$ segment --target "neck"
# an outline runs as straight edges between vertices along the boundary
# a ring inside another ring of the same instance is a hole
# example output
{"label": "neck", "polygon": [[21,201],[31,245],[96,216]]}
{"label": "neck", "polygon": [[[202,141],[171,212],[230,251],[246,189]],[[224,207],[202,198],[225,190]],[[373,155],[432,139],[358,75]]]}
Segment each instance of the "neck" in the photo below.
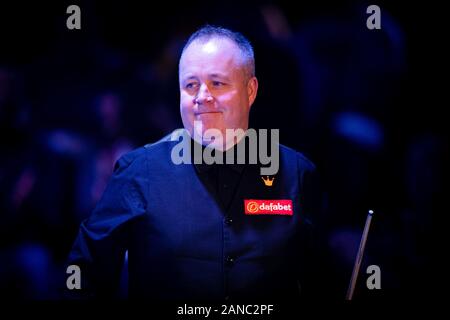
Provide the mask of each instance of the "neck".
{"label": "neck", "polygon": [[198,130],[197,131],[195,127],[193,134],[189,133],[192,139],[198,143],[209,148],[217,149],[218,150],[224,152],[232,148],[242,140],[246,133],[247,129],[226,129],[226,132],[224,133],[216,129],[216,134],[209,134],[208,132],[201,134],[204,130]]}

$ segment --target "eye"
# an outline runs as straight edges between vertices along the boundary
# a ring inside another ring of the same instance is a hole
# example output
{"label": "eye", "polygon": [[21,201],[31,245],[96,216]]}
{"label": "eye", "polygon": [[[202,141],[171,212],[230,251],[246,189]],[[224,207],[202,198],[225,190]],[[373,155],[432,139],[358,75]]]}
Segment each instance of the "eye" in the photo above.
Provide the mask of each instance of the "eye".
{"label": "eye", "polygon": [[220,87],[225,85],[225,83],[218,81],[213,81],[212,84],[214,87]]}
{"label": "eye", "polygon": [[190,82],[185,85],[185,89],[192,89],[196,87],[197,85],[198,84],[194,82]]}

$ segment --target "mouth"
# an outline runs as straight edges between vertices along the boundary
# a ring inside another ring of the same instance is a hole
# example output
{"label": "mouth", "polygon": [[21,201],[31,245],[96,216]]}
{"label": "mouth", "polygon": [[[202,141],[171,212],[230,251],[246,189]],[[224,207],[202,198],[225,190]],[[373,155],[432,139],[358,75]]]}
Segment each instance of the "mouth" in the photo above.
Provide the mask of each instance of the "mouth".
{"label": "mouth", "polygon": [[198,116],[208,114],[218,114],[223,112],[215,111],[208,111],[206,112],[199,112],[195,113],[195,116]]}

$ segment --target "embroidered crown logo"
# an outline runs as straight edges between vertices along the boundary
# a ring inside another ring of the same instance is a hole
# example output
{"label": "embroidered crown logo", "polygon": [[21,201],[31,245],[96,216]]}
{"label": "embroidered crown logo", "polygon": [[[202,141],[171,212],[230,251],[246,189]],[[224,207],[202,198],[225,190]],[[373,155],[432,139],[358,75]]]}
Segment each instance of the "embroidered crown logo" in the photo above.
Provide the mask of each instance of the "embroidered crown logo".
{"label": "embroidered crown logo", "polygon": [[266,179],[263,178],[265,177],[261,177],[264,182],[265,185],[271,187],[273,184],[273,182],[275,178],[274,176],[271,180],[268,175]]}

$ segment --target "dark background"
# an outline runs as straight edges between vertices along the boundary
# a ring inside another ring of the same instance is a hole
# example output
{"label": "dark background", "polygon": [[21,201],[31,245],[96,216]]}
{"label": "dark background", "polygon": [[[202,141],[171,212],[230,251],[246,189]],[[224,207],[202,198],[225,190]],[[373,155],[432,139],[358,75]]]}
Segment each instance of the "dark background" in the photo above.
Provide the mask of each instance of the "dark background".
{"label": "dark background", "polygon": [[[427,27],[429,15],[425,8],[399,2],[377,2],[381,9],[381,30],[366,29],[368,1],[313,2],[202,2],[179,4],[172,3],[83,1],[49,4],[16,2],[0,4],[0,121],[1,127],[0,188],[0,288],[2,295],[11,299],[59,299],[58,287],[65,283],[64,263],[81,221],[88,216],[102,192],[117,158],[128,150],[159,139],[181,125],[179,114],[177,72],[180,51],[189,34],[206,23],[224,26],[241,32],[254,44],[259,93],[251,112],[251,125],[256,128],[279,128],[282,143],[299,150],[317,164],[323,180],[328,215],[322,223],[335,275],[329,289],[344,299],[367,211],[375,210],[355,299],[429,298],[435,273],[431,254],[434,243],[432,225],[442,205],[443,187],[449,150],[443,104],[437,101],[438,86],[428,73],[434,62],[434,40],[439,37]],[[381,290],[367,290],[365,268],[372,263],[381,267]],[[81,8],[81,30],[68,30],[66,8],[75,3]]]}

